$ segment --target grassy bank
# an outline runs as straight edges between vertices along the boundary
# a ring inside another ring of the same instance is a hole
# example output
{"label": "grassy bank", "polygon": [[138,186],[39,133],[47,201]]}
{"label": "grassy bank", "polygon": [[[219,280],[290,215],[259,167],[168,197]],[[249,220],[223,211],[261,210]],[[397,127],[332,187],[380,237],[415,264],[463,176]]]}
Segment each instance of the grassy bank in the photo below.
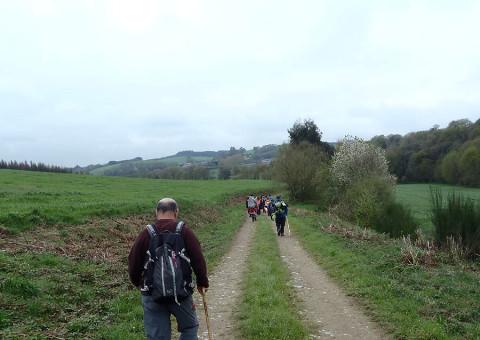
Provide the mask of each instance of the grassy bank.
{"label": "grassy bank", "polygon": [[[403,184],[396,186],[396,197],[398,201],[403,203],[411,209],[414,215],[419,222],[421,227],[429,236],[433,235],[433,227],[430,215],[430,184]],[[441,189],[443,193],[447,194],[449,192],[454,191],[476,200],[480,202],[480,188],[469,188],[465,187],[435,184],[434,187]]]}
{"label": "grassy bank", "polygon": [[[126,271],[126,260],[131,245],[138,232],[151,220],[151,216],[139,216],[122,219],[99,219],[89,224],[74,226],[51,226],[8,236],[9,243],[0,252],[0,338],[33,338],[38,339],[58,337],[72,338],[143,339],[143,315],[139,293],[130,286]],[[181,207],[182,218],[193,227],[202,244],[210,271],[227,249],[236,231],[244,219],[243,203],[225,206],[223,200],[206,202],[203,206],[197,203]],[[210,207],[213,202],[220,207],[218,211]]]}
{"label": "grassy bank", "polygon": [[37,225],[70,224],[81,224],[94,217],[123,216],[150,213],[160,197],[174,197],[185,208],[209,202],[218,202],[227,197],[242,193],[257,192],[268,189],[271,185],[270,181],[238,180],[220,181],[216,180],[192,181],[182,180],[176,181],[118,177],[103,177],[68,174],[46,173],[6,170],[0,170],[0,227],[12,232],[18,232]]}
{"label": "grassy bank", "polygon": [[270,222],[261,216],[256,223],[256,229],[251,252],[247,261],[247,272],[243,290],[244,292],[239,314],[239,323],[241,333],[245,339],[308,339],[308,333],[292,303],[295,299],[293,289],[287,285],[289,279],[289,275],[285,265],[280,259],[276,237],[272,230]]}
{"label": "grassy bank", "polygon": [[480,292],[478,288],[480,273],[477,267],[465,269],[457,265],[437,264],[429,267],[405,265],[400,254],[401,242],[373,236],[363,239],[360,234],[356,236],[349,233],[323,231],[320,226],[328,226],[332,222],[324,215],[305,210],[293,209],[289,219],[291,227],[303,245],[320,265],[350,294],[358,298],[372,316],[388,331],[398,338],[419,339],[476,339],[480,337]]}

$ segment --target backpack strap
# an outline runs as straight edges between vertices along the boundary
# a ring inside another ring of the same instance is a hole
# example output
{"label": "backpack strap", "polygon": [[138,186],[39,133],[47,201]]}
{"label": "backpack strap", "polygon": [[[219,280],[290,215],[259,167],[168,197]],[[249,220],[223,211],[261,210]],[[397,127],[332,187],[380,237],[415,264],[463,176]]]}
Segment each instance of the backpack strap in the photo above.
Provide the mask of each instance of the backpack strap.
{"label": "backpack strap", "polygon": [[154,225],[150,225],[145,226],[150,236],[149,247],[146,253],[148,257],[144,266],[144,286],[141,291],[146,293],[147,295],[149,291],[153,282],[153,271],[149,263],[154,262],[156,245],[158,244],[158,234]]}
{"label": "backpack strap", "polygon": [[155,227],[152,225],[150,224],[146,226],[148,232],[151,238],[153,238],[157,236],[157,232]]}
{"label": "backpack strap", "polygon": [[149,225],[146,226],[146,228],[150,236],[149,249],[150,255],[153,259],[156,255],[155,249],[157,248],[159,240],[159,235],[154,225],[149,224]]}
{"label": "backpack strap", "polygon": [[181,232],[185,223],[183,221],[179,221],[176,227],[176,229],[175,233],[180,234],[181,234]]}

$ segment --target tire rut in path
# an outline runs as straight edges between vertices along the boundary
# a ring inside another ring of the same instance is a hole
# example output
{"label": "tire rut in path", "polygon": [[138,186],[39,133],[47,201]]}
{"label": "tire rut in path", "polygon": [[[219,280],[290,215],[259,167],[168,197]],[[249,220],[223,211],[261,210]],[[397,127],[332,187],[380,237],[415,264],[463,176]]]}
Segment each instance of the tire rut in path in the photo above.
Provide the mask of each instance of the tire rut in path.
{"label": "tire rut in path", "polygon": [[312,339],[385,339],[386,337],[377,325],[371,321],[355,303],[352,298],[348,297],[328,276],[314,261],[293,235],[278,238],[281,257],[287,265],[292,277],[291,282],[297,295],[301,302],[300,313],[304,320],[316,332],[310,335]]}
{"label": "tire rut in path", "polygon": [[[211,275],[209,275],[210,287],[207,293],[207,299],[212,333],[215,340],[222,339],[235,339],[234,330],[234,315],[240,303],[241,289],[242,280],[246,269],[246,261],[254,231],[254,225],[251,221],[247,220],[238,231],[227,254],[224,256]],[[199,319],[199,339],[203,339],[207,340],[208,336],[202,300],[200,295],[197,292],[194,297],[197,308],[197,315]]]}

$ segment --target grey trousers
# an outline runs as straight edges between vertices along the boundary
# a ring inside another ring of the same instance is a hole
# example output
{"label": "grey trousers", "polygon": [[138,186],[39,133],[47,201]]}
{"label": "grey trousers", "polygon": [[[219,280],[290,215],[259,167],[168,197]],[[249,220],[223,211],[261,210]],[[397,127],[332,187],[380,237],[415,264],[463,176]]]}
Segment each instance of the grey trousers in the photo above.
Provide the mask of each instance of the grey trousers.
{"label": "grey trousers", "polygon": [[171,330],[170,315],[173,314],[177,320],[178,330],[181,334],[179,340],[197,340],[198,325],[198,321],[192,296],[189,297],[184,300],[178,305],[175,303],[162,304],[154,301],[151,296],[142,296],[142,302],[144,310],[144,326],[147,339],[152,340],[171,340]]}

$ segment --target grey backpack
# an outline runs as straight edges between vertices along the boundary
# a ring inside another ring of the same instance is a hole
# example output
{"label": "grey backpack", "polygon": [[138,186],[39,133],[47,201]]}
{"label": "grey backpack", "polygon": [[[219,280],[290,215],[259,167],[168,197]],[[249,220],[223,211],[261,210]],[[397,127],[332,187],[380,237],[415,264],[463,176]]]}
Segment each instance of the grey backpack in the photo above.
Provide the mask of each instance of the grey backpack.
{"label": "grey backpack", "polygon": [[152,296],[155,301],[168,303],[181,301],[193,293],[192,270],[190,264],[190,260],[185,253],[186,250],[183,238],[181,234],[184,222],[180,221],[177,225],[174,233],[168,231],[158,232],[154,225],[147,225],[147,229],[150,235],[150,239],[149,248],[147,252],[147,259],[144,269],[144,287],[141,289],[143,294]]}

